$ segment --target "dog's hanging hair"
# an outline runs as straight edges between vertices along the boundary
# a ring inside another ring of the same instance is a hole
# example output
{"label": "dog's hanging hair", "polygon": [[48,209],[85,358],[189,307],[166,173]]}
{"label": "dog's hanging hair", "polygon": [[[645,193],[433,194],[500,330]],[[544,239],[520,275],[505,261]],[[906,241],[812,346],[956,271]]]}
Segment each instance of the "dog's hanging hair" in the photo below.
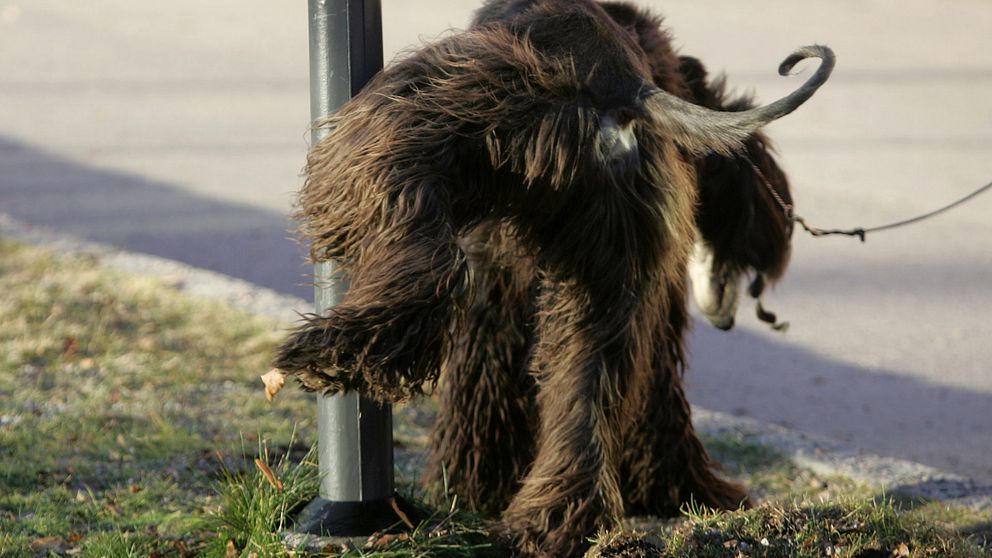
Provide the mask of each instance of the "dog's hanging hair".
{"label": "dog's hanging hair", "polygon": [[748,291],[749,296],[755,299],[756,309],[756,314],[759,320],[770,325],[771,328],[776,331],[787,331],[790,325],[789,321],[778,321],[777,315],[764,307],[761,298],[766,286],[765,275],[759,272],[749,286]]}

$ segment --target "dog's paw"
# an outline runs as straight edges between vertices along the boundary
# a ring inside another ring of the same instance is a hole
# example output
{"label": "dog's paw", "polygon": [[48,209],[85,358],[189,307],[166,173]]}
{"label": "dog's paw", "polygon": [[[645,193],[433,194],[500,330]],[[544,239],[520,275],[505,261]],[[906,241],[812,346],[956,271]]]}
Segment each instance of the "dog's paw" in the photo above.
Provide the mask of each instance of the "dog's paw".
{"label": "dog's paw", "polygon": [[399,401],[421,394],[425,384],[434,385],[440,366],[441,340],[424,334],[420,322],[407,323],[399,320],[374,320],[366,313],[337,311],[329,316],[308,316],[305,324],[294,332],[282,346],[273,362],[273,366],[297,377],[305,389],[331,394],[346,391],[357,391],[377,401]]}

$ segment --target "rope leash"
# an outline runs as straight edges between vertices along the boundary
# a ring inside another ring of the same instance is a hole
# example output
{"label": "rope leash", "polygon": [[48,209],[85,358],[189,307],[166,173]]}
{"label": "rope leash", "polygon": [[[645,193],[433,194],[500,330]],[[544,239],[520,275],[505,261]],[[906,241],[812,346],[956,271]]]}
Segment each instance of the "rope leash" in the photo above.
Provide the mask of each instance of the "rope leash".
{"label": "rope leash", "polygon": [[992,188],[992,181],[974,191],[944,206],[929,212],[910,218],[882,225],[867,228],[859,227],[848,229],[823,229],[808,224],[804,218],[796,214],[792,205],[785,202],[753,161],[749,157],[744,157],[786,216],[791,222],[799,224],[802,228],[812,236],[817,237],[832,235],[840,235],[856,237],[865,243],[867,233],[871,233],[898,228],[926,220],[945,212],[974,198]]}
{"label": "rope leash", "polygon": [[[745,156],[745,158],[765,187],[791,223],[798,224],[813,237],[820,237],[832,235],[856,236],[865,243],[867,233],[871,233],[898,228],[923,221],[945,212],[974,198],[992,188],[992,181],[974,191],[944,206],[929,212],[910,218],[882,225],[867,228],[859,227],[848,229],[823,229],[808,224],[805,219],[795,213],[793,205],[785,202],[758,167],[750,158]],[[775,331],[784,331],[788,329],[790,322],[778,322],[776,314],[765,309],[762,303],[762,294],[765,288],[764,276],[759,272],[749,287],[749,295],[756,300],[756,313],[759,320],[769,324]]]}

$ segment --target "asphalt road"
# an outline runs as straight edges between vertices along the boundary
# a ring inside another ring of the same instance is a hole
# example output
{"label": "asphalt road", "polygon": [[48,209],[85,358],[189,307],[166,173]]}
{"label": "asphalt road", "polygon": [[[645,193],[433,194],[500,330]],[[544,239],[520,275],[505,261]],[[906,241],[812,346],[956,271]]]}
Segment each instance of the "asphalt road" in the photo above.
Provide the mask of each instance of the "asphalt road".
{"label": "asphalt road", "polygon": [[[293,294],[309,295],[307,273],[286,218],[305,155],[308,123],[306,3],[251,0],[136,2],[121,0],[0,0],[0,210],[23,222],[209,268]],[[866,451],[907,458],[992,482],[992,200],[992,193],[931,223],[857,240],[797,236],[791,271],[766,302],[792,325],[786,334],[770,331],[743,308],[736,330],[723,334],[699,322],[692,338],[693,368],[689,374],[690,396],[696,404],[843,440]],[[731,4],[714,0],[640,1],[664,12],[683,51],[700,57],[715,71],[727,71],[731,84],[770,101],[798,82],[777,77],[774,68],[796,46],[817,41],[832,46],[839,56],[835,76],[805,107],[769,128],[793,183],[800,213],[821,226],[872,225],[922,213],[992,180],[992,4],[984,0],[839,0],[832,2],[768,0]],[[387,57],[466,23],[475,3],[462,0],[383,0]]]}

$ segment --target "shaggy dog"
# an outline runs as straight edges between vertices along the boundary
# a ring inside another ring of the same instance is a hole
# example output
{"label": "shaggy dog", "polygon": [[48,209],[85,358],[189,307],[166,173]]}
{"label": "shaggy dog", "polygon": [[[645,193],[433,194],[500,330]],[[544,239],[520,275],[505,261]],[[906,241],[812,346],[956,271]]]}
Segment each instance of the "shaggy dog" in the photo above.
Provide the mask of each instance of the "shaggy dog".
{"label": "shaggy dog", "polygon": [[324,316],[313,316],[282,345],[273,365],[296,376],[305,387],[327,393],[353,389],[383,401],[415,396],[436,383],[444,360],[470,401],[444,395],[445,412],[473,431],[480,408],[491,429],[479,437],[439,443],[435,462],[477,451],[488,458],[507,450],[498,470],[462,468],[464,479],[494,474],[500,484],[492,494],[507,501],[499,524],[524,555],[561,557],[581,554],[593,532],[627,512],[672,513],[691,496],[710,507],[735,508],[746,499],[741,489],[719,478],[692,428],[681,379],[688,260],[695,238],[696,174],[687,154],[737,154],[761,126],[796,109],[826,80],[833,57],[824,47],[805,47],[785,60],[780,73],[810,55],[824,59],[818,71],[796,92],[765,107],[737,112],[710,111],[658,88],[659,74],[678,74],[678,59],[656,61],[640,37],[592,0],[498,0],[485,4],[473,29],[428,46],[387,68],[328,122],[329,135],[311,151],[298,215],[315,259],[335,258],[352,277],[347,297]]}
{"label": "shaggy dog", "polygon": [[[473,298],[445,362],[439,416],[434,429],[426,481],[437,481],[446,472],[449,487],[466,508],[494,515],[506,507],[533,460],[539,415],[535,397],[538,388],[529,366],[537,304],[539,267],[505,225],[490,220],[470,232],[461,242],[473,273]],[[784,202],[791,203],[788,181],[774,159],[768,140],[758,131],[744,140],[739,152],[692,157],[699,195],[696,222],[701,238],[697,240],[692,264],[694,293],[702,311],[716,326],[726,330],[733,325],[740,276],[746,272],[755,275],[755,285],[780,278],[789,258],[792,225],[767,189],[771,186]],[[669,386],[659,378],[667,393],[664,412],[686,413],[670,425],[674,429],[662,443],[650,438],[658,432],[632,432],[626,444],[631,467],[640,469],[640,480],[623,473],[626,512],[671,515],[690,498],[718,507],[735,507],[744,500],[744,493],[708,474],[705,454],[695,444],[681,385]],[[754,108],[749,98],[728,98],[722,78],[711,83],[703,66],[696,58],[677,56],[659,18],[623,3],[602,3],[609,16],[635,38],[649,60],[653,84],[671,93],[716,111],[739,111]],[[479,12],[473,28],[507,18],[507,12],[524,8],[529,2],[492,2]],[[680,452],[699,460],[701,484],[725,495],[711,497],[685,482],[678,448],[688,446]],[[687,320],[682,306],[670,314],[668,327],[680,332]],[[678,377],[684,365],[681,348],[676,342],[671,364]],[[653,445],[662,452],[645,451]]]}

